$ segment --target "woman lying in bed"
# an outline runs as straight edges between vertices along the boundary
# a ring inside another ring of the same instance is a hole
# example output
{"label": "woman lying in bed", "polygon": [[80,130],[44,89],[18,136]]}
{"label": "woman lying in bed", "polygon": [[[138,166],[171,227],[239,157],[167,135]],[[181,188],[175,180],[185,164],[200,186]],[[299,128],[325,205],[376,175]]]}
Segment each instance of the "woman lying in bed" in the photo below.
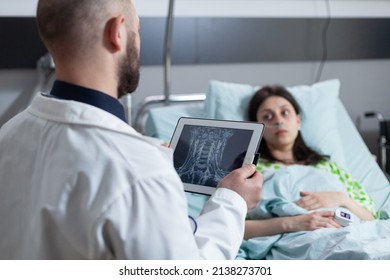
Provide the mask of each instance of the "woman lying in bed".
{"label": "woman lying in bed", "polygon": [[373,201],[358,182],[339,166],[328,158],[307,147],[300,132],[301,119],[299,106],[293,97],[283,86],[265,86],[255,93],[249,105],[249,120],[261,122],[266,125],[265,133],[259,150],[261,158],[258,163],[258,169],[264,173],[281,170],[293,165],[305,166],[321,170],[336,178],[345,187],[345,191],[323,191],[319,192],[300,190],[300,198],[294,204],[311,212],[305,214],[268,219],[246,220],[246,226],[245,239],[260,236],[268,236],[282,233],[304,231],[309,231],[321,228],[336,228],[341,226],[333,220],[334,211],[311,211],[326,208],[345,207],[362,220],[375,220],[375,210]]}

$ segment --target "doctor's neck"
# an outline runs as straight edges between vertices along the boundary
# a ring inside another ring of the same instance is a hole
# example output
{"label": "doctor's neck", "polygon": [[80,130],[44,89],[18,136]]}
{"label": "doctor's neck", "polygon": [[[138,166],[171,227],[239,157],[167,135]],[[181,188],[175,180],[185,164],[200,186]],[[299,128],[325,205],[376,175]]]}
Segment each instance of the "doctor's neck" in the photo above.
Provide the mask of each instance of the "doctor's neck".
{"label": "doctor's neck", "polygon": [[112,65],[107,64],[107,61],[91,60],[86,59],[77,61],[65,61],[60,59],[55,61],[56,67],[56,78],[59,80],[95,90],[102,92],[115,98],[118,98],[118,79]]}

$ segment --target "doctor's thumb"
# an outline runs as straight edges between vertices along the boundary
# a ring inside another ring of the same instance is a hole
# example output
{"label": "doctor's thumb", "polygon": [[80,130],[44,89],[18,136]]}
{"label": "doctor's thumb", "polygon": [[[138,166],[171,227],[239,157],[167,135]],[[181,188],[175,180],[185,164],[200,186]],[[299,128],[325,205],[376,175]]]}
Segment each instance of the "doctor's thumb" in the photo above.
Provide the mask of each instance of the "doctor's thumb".
{"label": "doctor's thumb", "polygon": [[242,176],[246,177],[244,178],[249,178],[253,176],[256,173],[257,169],[256,171],[256,166],[253,164],[250,164],[246,165],[241,168],[240,168]]}

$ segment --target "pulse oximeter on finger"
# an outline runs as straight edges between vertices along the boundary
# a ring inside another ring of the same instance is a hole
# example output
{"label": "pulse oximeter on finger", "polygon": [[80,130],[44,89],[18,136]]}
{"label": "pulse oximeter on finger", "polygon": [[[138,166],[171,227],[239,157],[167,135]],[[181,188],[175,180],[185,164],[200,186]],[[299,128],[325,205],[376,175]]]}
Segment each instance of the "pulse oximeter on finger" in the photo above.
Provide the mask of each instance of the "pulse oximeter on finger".
{"label": "pulse oximeter on finger", "polygon": [[334,220],[339,224],[344,227],[351,225],[354,221],[354,216],[351,212],[346,209],[342,208],[337,208],[335,211],[335,213]]}

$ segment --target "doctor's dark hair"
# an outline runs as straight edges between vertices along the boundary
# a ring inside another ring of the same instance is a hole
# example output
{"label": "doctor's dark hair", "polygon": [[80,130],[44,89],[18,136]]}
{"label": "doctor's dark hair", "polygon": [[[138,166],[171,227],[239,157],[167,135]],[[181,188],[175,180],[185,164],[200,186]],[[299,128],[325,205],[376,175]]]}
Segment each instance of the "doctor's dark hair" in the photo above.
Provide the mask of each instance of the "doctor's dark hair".
{"label": "doctor's dark hair", "polygon": [[[293,96],[285,87],[278,85],[269,85],[263,87],[256,91],[250,101],[248,109],[248,119],[254,122],[258,122],[257,117],[257,112],[259,108],[263,103],[267,99],[273,96],[280,97],[285,99],[291,104],[294,109],[296,114],[300,115],[301,110],[299,105]],[[296,161],[303,162],[307,165],[314,165],[327,158],[326,156],[321,155],[306,145],[306,144],[299,130],[293,148],[293,156]],[[260,145],[259,149],[260,157],[265,160],[272,162],[278,161],[272,154],[268,148],[267,144],[265,139],[263,138]]]}

